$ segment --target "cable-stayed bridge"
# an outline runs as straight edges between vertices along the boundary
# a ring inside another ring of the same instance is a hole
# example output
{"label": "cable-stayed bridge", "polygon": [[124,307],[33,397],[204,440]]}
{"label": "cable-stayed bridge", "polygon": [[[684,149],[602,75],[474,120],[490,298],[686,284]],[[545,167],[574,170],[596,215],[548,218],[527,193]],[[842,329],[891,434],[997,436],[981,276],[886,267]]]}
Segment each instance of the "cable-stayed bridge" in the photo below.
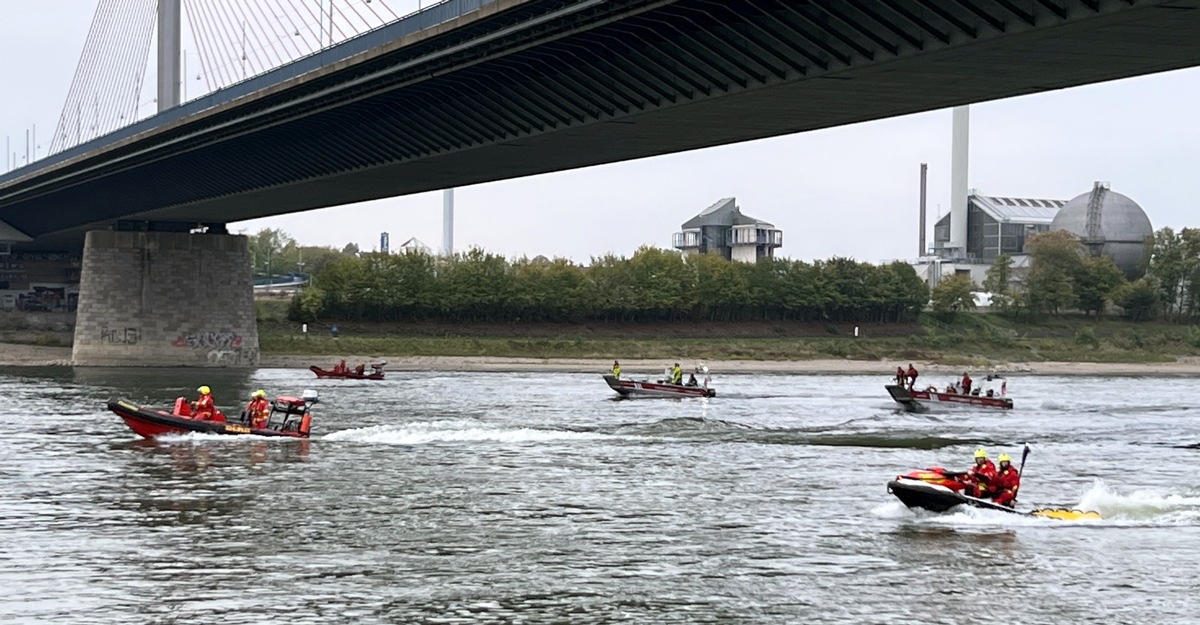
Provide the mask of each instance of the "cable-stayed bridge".
{"label": "cable-stayed bridge", "polygon": [[[228,222],[736,142],[1199,65],[1200,0],[449,0],[339,42],[329,34],[322,49],[233,84],[229,59],[251,61],[236,42],[250,13],[248,0],[217,3],[243,7],[242,18],[205,14],[225,36],[223,62],[210,47],[200,63],[219,89],[89,140],[83,130],[88,95],[73,95],[54,138],[58,153],[0,176],[0,232],[23,236],[18,248],[78,249],[85,232],[96,229],[95,247],[132,245],[122,233],[185,231],[200,223],[219,233]],[[139,7],[143,20],[131,20],[145,41],[147,7],[155,4],[160,33],[173,22],[172,0],[107,0]],[[159,76],[183,71],[169,48],[159,50]],[[83,292],[87,290],[89,255],[85,251]],[[182,81],[172,79],[159,86],[168,92]]]}

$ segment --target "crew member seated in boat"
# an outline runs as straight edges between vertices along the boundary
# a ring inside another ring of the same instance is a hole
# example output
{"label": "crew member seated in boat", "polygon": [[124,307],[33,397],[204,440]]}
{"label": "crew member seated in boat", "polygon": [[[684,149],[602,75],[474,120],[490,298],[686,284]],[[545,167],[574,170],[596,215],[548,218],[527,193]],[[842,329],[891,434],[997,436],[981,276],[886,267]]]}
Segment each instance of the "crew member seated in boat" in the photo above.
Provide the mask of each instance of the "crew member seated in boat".
{"label": "crew member seated in boat", "polygon": [[908,388],[911,392],[914,386],[918,376],[918,372],[912,364],[911,362],[908,367],[907,373],[908,381]]}
{"label": "crew member seated in boat", "polygon": [[1011,466],[1011,457],[1006,453],[1001,453],[998,458],[999,463],[994,485],[993,502],[1012,508],[1015,507],[1016,499],[1020,484],[1020,477],[1017,469]]}
{"label": "crew member seated in boat", "polygon": [[343,358],[339,364],[334,367],[334,373],[345,373],[348,371],[346,362]]}
{"label": "crew member seated in boat", "polygon": [[621,372],[621,368],[618,361],[614,360],[612,368],[612,374],[614,378],[620,379]]}
{"label": "crew member seated in boat", "polygon": [[962,394],[969,395],[971,391],[972,384],[972,380],[969,376],[968,373],[964,372],[962,379],[961,385],[962,389]]}
{"label": "crew member seated in boat", "polygon": [[365,370],[365,365],[363,364],[359,364],[354,370],[357,375],[363,375]]}
{"label": "crew member seated in boat", "polygon": [[979,448],[974,453],[975,464],[967,472],[963,479],[967,486],[963,493],[978,498],[990,497],[993,490],[996,476],[996,466],[988,459],[986,450]]}
{"label": "crew member seated in boat", "polygon": [[670,382],[671,384],[680,385],[683,383],[683,375],[681,367],[679,363],[675,363],[671,373]]}
{"label": "crew member seated in boat", "polygon": [[191,404],[192,412],[192,418],[199,420],[205,420],[224,421],[224,417],[219,412],[216,408],[211,393],[211,389],[206,385],[198,387],[197,391],[200,395],[198,399]]}
{"label": "crew member seated in boat", "polygon": [[266,428],[269,418],[271,410],[269,401],[266,398],[266,394],[264,390],[260,389],[253,392],[251,396],[251,400],[246,408],[246,413],[250,427],[257,429]]}
{"label": "crew member seated in boat", "polygon": [[699,385],[698,381],[694,373],[689,374],[689,378],[685,386],[694,387]]}

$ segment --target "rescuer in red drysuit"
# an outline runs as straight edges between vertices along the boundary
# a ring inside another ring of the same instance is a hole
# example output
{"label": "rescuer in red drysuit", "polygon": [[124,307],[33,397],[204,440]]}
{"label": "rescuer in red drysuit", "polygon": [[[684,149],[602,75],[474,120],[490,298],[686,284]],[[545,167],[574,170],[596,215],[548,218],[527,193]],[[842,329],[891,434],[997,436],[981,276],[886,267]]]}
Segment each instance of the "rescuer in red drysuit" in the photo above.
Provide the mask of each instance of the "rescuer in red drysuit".
{"label": "rescuer in red drysuit", "polygon": [[1018,470],[1011,466],[1011,457],[1005,453],[1001,453],[998,458],[999,462],[995,480],[991,483],[993,487],[993,502],[1009,507],[1015,507],[1016,499],[1020,484],[1020,476]]}
{"label": "rescuer in red drysuit", "polygon": [[967,486],[963,493],[978,498],[990,497],[994,489],[993,485],[997,474],[995,465],[987,457],[987,453],[984,449],[980,448],[974,452],[975,463],[962,479]]}

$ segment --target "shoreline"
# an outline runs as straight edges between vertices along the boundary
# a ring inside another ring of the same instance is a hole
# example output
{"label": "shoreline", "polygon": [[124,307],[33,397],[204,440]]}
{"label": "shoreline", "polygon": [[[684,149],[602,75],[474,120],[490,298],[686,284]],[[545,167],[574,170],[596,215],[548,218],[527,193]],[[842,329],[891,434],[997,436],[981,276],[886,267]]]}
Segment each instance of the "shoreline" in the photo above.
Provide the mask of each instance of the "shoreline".
{"label": "shoreline", "polygon": [[[262,355],[259,368],[307,369],[311,365],[329,367],[344,358],[349,365],[387,360],[386,372],[442,371],[477,372],[518,372],[552,371],[576,373],[607,373],[612,361],[604,359],[479,357],[449,356],[316,356],[281,355]],[[1182,357],[1173,362],[1151,363],[1067,362],[1024,362],[1002,363],[987,367],[967,367],[918,361],[912,361],[922,373],[959,376],[964,370],[980,373],[1016,373],[1028,375],[1119,375],[1126,376],[1159,375],[1200,376],[1200,357]],[[907,366],[907,362],[876,360],[815,359],[782,361],[748,360],[705,360],[714,376],[726,373],[816,374],[872,374],[892,376],[897,366]],[[0,367],[70,366],[71,348],[0,343]],[[664,360],[621,360],[624,373],[640,376],[660,374],[669,363]],[[680,360],[686,372],[699,363]]]}

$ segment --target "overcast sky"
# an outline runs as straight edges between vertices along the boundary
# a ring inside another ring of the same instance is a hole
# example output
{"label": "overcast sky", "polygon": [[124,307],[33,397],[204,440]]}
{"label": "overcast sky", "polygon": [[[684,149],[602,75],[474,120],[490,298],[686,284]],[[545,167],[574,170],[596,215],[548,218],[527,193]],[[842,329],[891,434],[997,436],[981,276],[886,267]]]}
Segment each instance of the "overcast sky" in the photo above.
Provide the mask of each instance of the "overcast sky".
{"label": "overcast sky", "polygon": [[[784,232],[783,256],[808,260],[842,255],[873,262],[916,256],[919,163],[929,163],[929,226],[949,208],[950,110],[939,111],[634,161],[456,189],[455,247],[461,250],[473,245],[510,256],[565,256],[581,261],[609,252],[628,255],[644,243],[668,248],[681,223],[720,198],[734,196],[744,213],[772,223]],[[1110,182],[1113,190],[1130,196],[1146,210],[1155,228],[1200,226],[1200,68],[973,105],[971,109],[970,186],[985,194],[1066,200],[1088,191],[1096,179]],[[24,159],[26,131],[35,125],[43,156],[63,105],[95,7],[95,0],[60,0],[53,3],[0,0],[0,140],[11,137],[11,149]],[[380,231],[389,231],[393,249],[413,236],[437,250],[441,246],[442,195],[435,192],[232,224],[231,231],[281,228],[304,244],[341,246],[350,241],[365,249],[378,248]],[[386,0],[400,14],[416,8],[417,0]],[[153,112],[153,89],[146,88],[141,113]]]}

